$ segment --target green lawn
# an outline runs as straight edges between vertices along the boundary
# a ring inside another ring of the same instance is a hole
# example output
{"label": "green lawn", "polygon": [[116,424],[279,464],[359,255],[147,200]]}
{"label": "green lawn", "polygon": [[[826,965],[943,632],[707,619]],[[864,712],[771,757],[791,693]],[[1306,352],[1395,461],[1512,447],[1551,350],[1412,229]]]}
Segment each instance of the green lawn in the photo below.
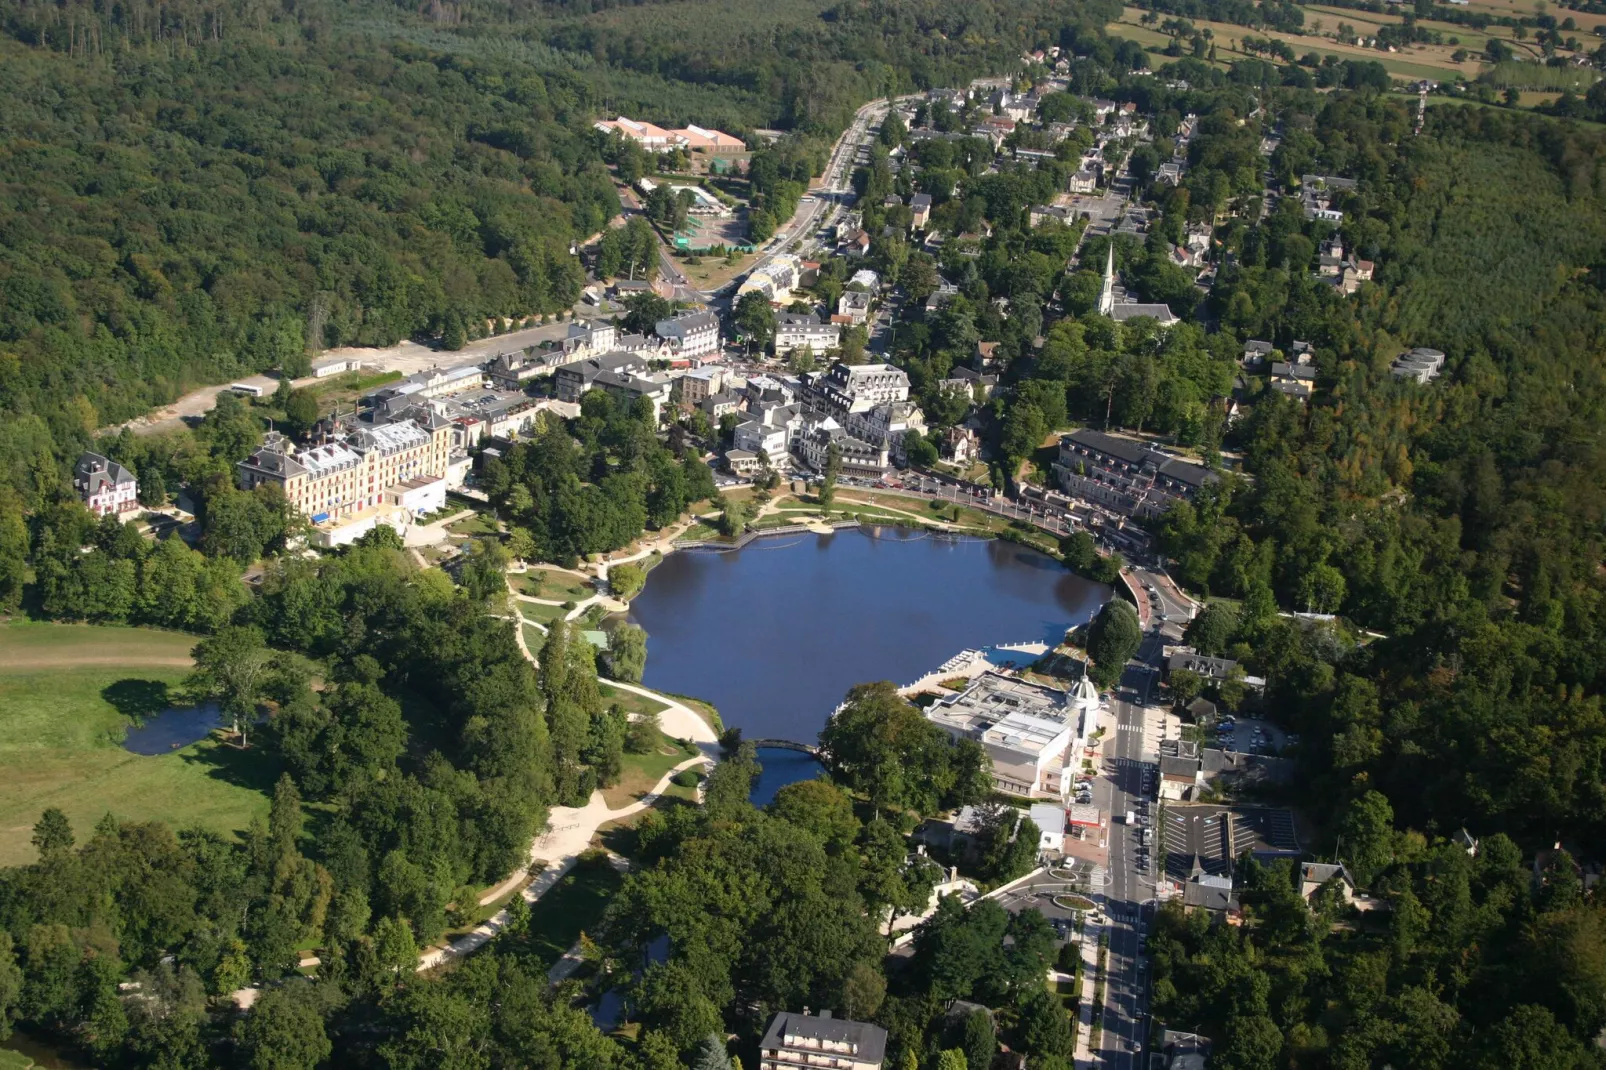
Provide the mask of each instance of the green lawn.
{"label": "green lawn", "polygon": [[565,616],[569,611],[560,606],[529,602],[520,600],[517,604],[518,611],[526,620],[547,625]]}
{"label": "green lawn", "polygon": [[575,867],[533,905],[529,937],[530,946],[542,963],[548,965],[556,962],[578,939],[580,932],[595,931],[610,900],[622,884],[623,878],[604,857],[593,860],[583,857]]}
{"label": "green lawn", "polygon": [[154,630],[64,625],[24,624],[0,627],[0,829],[0,866],[32,861],[31,830],[43,809],[54,805],[65,812],[82,840],[106,811],[124,820],[166,820],[181,826],[199,825],[222,831],[240,830],[255,816],[265,816],[276,769],[268,768],[261,750],[240,751],[211,739],[158,756],[136,755],[121,748],[122,735],[134,716],[155,712],[175,702],[196,637]]}
{"label": "green lawn", "polygon": [[526,622],[521,625],[523,632],[525,643],[531,654],[538,658],[546,640],[546,635],[531,624]]}
{"label": "green lawn", "polygon": [[599,688],[604,701],[619,705],[629,714],[643,714],[649,712],[661,712],[668,708],[665,704],[629,691],[614,687],[607,683],[599,681]]}
{"label": "green lawn", "polygon": [[649,754],[626,753],[623,758],[621,780],[613,786],[603,789],[604,799],[610,809],[618,809],[636,801],[649,792],[674,767],[689,756],[683,753],[677,745],[670,743]]}
{"label": "green lawn", "polygon": [[569,573],[539,569],[533,569],[523,574],[515,574],[510,577],[516,590],[528,596],[556,601],[580,601],[595,593],[591,584]]}
{"label": "green lawn", "polygon": [[487,514],[482,512],[477,512],[472,516],[466,517],[447,526],[446,531],[457,535],[477,537],[499,534],[498,523]]}

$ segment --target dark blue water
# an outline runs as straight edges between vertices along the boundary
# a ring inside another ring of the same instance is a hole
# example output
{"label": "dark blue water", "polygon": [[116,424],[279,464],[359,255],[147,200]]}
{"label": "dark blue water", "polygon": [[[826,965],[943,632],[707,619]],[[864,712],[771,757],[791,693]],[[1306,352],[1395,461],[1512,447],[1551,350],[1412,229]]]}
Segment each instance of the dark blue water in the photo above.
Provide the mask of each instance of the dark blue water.
{"label": "dark blue water", "polygon": [[808,753],[781,748],[759,748],[756,757],[761,766],[761,774],[754,782],[749,800],[756,806],[764,806],[773,801],[778,791],[788,784],[803,780],[813,779],[824,774],[824,769],[820,762]]}
{"label": "dark blue water", "polygon": [[147,718],[141,724],[127,728],[124,743],[124,748],[136,754],[147,755],[165,754],[199,741],[220,725],[220,709],[216,703],[208,702],[192,707],[174,707]]}
{"label": "dark blue water", "polygon": [[645,686],[708,700],[749,739],[778,738],[814,743],[827,717],[854,684],[882,679],[908,685],[964,649],[1035,640],[1058,641],[1069,626],[1087,621],[1110,596],[1109,587],[1077,577],[1049,556],[1008,542],[975,539],[947,540],[900,529],[876,529],[876,534],[850,529],[831,535],[779,536],[757,540],[739,552],[676,552],[651,571],[645,590],[632,602],[631,615],[649,634]]}

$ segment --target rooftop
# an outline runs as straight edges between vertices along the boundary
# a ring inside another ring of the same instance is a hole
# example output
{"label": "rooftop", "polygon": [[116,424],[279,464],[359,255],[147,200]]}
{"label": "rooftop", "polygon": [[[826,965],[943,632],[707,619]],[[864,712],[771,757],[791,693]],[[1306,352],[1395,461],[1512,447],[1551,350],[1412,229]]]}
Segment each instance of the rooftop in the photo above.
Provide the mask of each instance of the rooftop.
{"label": "rooftop", "polygon": [[855,1061],[876,1064],[884,1061],[887,1032],[879,1026],[821,1015],[815,1016],[780,1011],[772,1020],[760,1045],[762,1051],[796,1047],[829,1049],[835,1046],[854,1055]]}

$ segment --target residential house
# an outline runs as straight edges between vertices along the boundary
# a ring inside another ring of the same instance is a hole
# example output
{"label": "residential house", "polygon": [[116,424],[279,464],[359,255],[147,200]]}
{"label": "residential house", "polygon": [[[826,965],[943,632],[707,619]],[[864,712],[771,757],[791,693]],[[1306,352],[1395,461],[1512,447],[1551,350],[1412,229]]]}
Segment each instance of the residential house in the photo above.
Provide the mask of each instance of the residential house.
{"label": "residential house", "polygon": [[726,390],[709,396],[698,403],[697,407],[707,415],[711,421],[716,422],[727,413],[739,411],[742,403],[742,396],[734,391]]}
{"label": "residential house", "polygon": [[845,318],[848,323],[854,325],[863,325],[868,321],[872,297],[868,292],[848,290],[840,295],[837,305],[837,315]]}
{"label": "residential house", "polygon": [[932,197],[925,193],[918,193],[911,196],[910,205],[912,220],[912,226],[917,229],[923,229],[928,223],[932,206]]}
{"label": "residential house", "polygon": [[86,451],[79,456],[74,468],[73,485],[84,505],[98,516],[118,516],[139,509],[137,478],[130,470],[100,454]]}
{"label": "residential house", "polygon": [[814,1070],[819,1067],[834,1070],[883,1070],[888,1032],[875,1025],[834,1018],[828,1010],[818,1015],[780,1012],[772,1019],[760,1044],[758,1070]]}
{"label": "residential house", "polygon": [[1272,343],[1267,341],[1252,339],[1245,342],[1240,360],[1241,366],[1249,370],[1257,370],[1269,361],[1274,351]]}
{"label": "residential house", "polygon": [[1072,174],[1068,182],[1068,190],[1072,193],[1079,193],[1090,194],[1095,192],[1097,188],[1098,177],[1096,172],[1090,169],[1081,169]]}
{"label": "residential house", "polygon": [[1280,362],[1274,362],[1271,367],[1271,386],[1280,392],[1303,402],[1312,395],[1316,376],[1315,365]]}
{"label": "residential house", "polygon": [[1193,798],[1195,791],[1204,785],[1201,760],[1197,757],[1161,756],[1160,761],[1159,796],[1161,800],[1187,801]]}
{"label": "residential house", "polygon": [[1185,911],[1201,910],[1224,916],[1229,924],[1242,924],[1242,905],[1235,894],[1231,876],[1207,874],[1201,870],[1183,884],[1183,904]]}
{"label": "residential house", "polygon": [[709,397],[722,391],[725,383],[725,370],[717,366],[706,366],[688,372],[679,377],[677,385],[679,393],[679,400],[683,405],[696,406]]}
{"label": "residential house", "polygon": [[1235,660],[1203,655],[1184,649],[1171,653],[1167,661],[1166,674],[1169,679],[1170,674],[1180,669],[1192,672],[1206,680],[1219,682],[1227,679],[1231,671],[1239,665]]}
{"label": "residential house", "polygon": [[801,349],[807,348],[820,355],[840,345],[841,325],[822,322],[818,314],[781,313],[777,318],[774,340],[774,351],[777,356],[784,356]]}
{"label": "residential house", "polygon": [[1028,220],[1030,226],[1035,228],[1045,222],[1052,221],[1064,224],[1069,224],[1075,221],[1075,210],[1069,207],[1054,205],[1038,205],[1030,207]]}
{"label": "residential house", "polygon": [[485,375],[495,389],[509,391],[523,391],[530,380],[549,370],[551,366],[546,358],[521,351],[498,354],[484,366]]}
{"label": "residential house", "polygon": [[1356,898],[1354,881],[1343,864],[1303,863],[1300,868],[1300,895],[1308,903],[1313,903],[1315,897],[1320,890],[1331,881],[1336,881],[1345,904],[1352,906]]}
{"label": "residential house", "polygon": [[979,440],[975,431],[967,427],[951,427],[944,432],[939,443],[939,454],[943,460],[959,465],[967,465],[978,458],[979,452]]}
{"label": "residential house", "polygon": [[617,347],[618,329],[611,323],[599,321],[595,323],[575,322],[570,324],[564,338],[560,340],[558,347],[566,360],[575,360],[590,356],[598,356],[612,351]]}

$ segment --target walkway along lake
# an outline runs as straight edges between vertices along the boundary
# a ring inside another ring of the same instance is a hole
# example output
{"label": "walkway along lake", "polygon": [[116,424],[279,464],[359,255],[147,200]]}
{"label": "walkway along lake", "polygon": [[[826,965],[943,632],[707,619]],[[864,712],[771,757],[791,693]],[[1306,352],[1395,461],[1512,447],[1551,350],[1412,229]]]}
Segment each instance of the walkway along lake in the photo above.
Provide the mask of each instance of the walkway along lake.
{"label": "walkway along lake", "polygon": [[651,572],[645,590],[632,602],[631,617],[649,633],[645,686],[713,702],[727,725],[740,727],[746,737],[814,742],[829,715],[852,685],[881,679],[907,685],[964,649],[1035,640],[1057,642],[1068,627],[1087,621],[1112,594],[1109,587],[1080,578],[1046,555],[1010,542],[969,538],[951,539],[895,527],[761,538],[740,551],[692,550],[674,553]]}

